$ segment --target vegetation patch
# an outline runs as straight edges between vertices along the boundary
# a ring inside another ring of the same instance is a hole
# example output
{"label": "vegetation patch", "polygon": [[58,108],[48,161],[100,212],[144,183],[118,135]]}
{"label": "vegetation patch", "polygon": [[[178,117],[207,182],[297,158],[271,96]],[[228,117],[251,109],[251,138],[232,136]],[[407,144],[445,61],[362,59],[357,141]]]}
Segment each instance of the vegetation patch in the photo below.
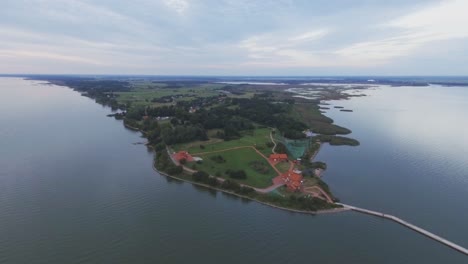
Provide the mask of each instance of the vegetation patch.
{"label": "vegetation patch", "polygon": [[[263,188],[270,186],[272,183],[272,178],[276,176],[275,170],[269,166],[268,162],[261,157],[256,151],[251,148],[241,148],[232,150],[224,151],[219,154],[226,158],[224,163],[218,163],[209,158],[212,154],[206,154],[208,158],[204,158],[204,161],[200,164],[196,164],[196,169],[205,171],[211,175],[215,175],[220,172],[220,177],[227,179],[231,178],[229,174],[225,174],[226,171],[231,170],[243,170],[246,174],[246,179],[235,179],[240,183],[249,185],[254,187]],[[268,172],[265,169],[265,173],[261,173],[252,168],[249,163],[254,161],[265,164],[262,166],[268,168]],[[203,157],[206,155],[197,155]]]}
{"label": "vegetation patch", "polygon": [[240,179],[242,180],[247,179],[247,175],[244,170],[233,170],[229,169],[224,173],[227,175],[231,178],[236,179]]}
{"label": "vegetation patch", "polygon": [[264,162],[256,160],[257,161],[251,161],[249,164],[250,167],[259,173],[264,174],[268,174],[271,170],[270,171],[270,166],[268,165]]}
{"label": "vegetation patch", "polygon": [[224,157],[220,155],[213,155],[215,156],[211,156],[210,159],[215,162],[219,164],[221,163],[225,163],[226,161]]}
{"label": "vegetation patch", "polygon": [[338,146],[343,145],[354,146],[358,146],[360,145],[359,141],[356,140],[351,138],[339,136],[321,135],[319,135],[314,138],[319,140],[322,142],[327,142],[331,145]]}

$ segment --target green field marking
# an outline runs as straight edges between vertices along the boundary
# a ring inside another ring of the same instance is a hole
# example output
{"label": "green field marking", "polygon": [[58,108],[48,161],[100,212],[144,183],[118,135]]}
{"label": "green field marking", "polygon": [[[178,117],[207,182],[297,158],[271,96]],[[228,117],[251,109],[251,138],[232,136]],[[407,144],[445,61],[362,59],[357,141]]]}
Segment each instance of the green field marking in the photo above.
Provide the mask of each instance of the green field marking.
{"label": "green field marking", "polygon": [[[272,185],[272,180],[276,175],[276,173],[266,160],[262,157],[252,148],[243,148],[241,149],[229,150],[221,152],[201,155],[195,155],[203,158],[203,162],[201,164],[191,163],[186,166],[190,167],[195,164],[197,170],[202,170],[208,172],[209,174],[228,179],[230,178],[224,172],[229,169],[240,170],[244,170],[247,175],[247,179],[241,180],[236,179],[237,182],[260,188],[264,188]],[[249,166],[251,161],[257,161],[262,163],[268,168],[268,172],[264,174],[260,173]],[[210,158],[210,157],[220,155],[225,159],[225,163],[218,163]]]}

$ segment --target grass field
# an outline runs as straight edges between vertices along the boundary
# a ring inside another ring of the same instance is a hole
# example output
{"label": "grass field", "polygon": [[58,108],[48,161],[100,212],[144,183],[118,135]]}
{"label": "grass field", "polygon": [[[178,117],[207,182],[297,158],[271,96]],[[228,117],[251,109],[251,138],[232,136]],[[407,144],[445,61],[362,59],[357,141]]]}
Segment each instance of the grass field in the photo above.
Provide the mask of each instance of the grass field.
{"label": "grass field", "polygon": [[281,172],[286,172],[289,170],[290,164],[288,162],[282,161],[284,162],[280,162],[274,166]]}
{"label": "grass field", "polygon": [[[171,147],[177,151],[182,150],[186,150],[190,153],[209,152],[213,151],[224,150],[235,147],[244,146],[256,146],[258,150],[267,156],[271,153],[271,148],[266,146],[266,142],[271,142],[269,135],[271,130],[268,128],[259,128],[254,130],[242,132],[242,138],[228,141],[224,141],[216,138],[211,138],[207,141],[200,141],[175,145]],[[200,145],[204,145],[204,149],[200,148]]]}
{"label": "grass field", "polygon": [[[231,150],[217,153],[200,155],[195,155],[203,158],[203,162],[200,164],[196,164],[196,169],[205,171],[212,175],[228,179],[229,178],[224,172],[229,169],[244,170],[247,175],[247,179],[243,180],[236,179],[237,182],[246,184],[254,187],[263,188],[270,186],[272,184],[272,180],[276,175],[275,171],[271,167],[268,162],[264,159],[254,150],[250,148],[245,148],[241,149]],[[257,161],[263,163],[268,169],[267,173],[263,174],[256,171],[249,164],[253,161]],[[209,157],[220,155],[225,159],[225,163],[218,163]],[[191,163],[186,165],[189,167],[196,163]]]}

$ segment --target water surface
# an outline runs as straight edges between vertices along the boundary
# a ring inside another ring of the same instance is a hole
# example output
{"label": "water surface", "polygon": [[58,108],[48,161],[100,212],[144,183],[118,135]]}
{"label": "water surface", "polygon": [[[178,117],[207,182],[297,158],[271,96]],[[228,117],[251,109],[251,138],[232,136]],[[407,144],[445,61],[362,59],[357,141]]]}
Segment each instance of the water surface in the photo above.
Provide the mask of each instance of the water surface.
{"label": "water surface", "polygon": [[[233,197],[200,189],[188,184],[169,180],[155,173],[150,166],[154,155],[143,146],[131,144],[142,141],[140,134],[124,128],[121,122],[105,116],[111,111],[67,88],[42,84],[38,82],[9,78],[0,78],[0,263],[244,263],[303,263],[307,262],[340,263],[467,263],[465,256],[391,222],[350,212],[341,214],[314,216],[290,213]],[[370,137],[368,144],[360,135],[394,134],[360,116],[364,110],[353,113],[337,113],[336,119],[352,128],[362,143],[361,148],[326,148],[321,157],[328,162],[330,168],[326,177],[343,201],[388,211],[428,227],[461,243],[468,244],[466,229],[459,229],[466,213],[462,198],[466,198],[466,178],[456,173],[463,158],[452,159],[457,151],[438,154],[444,161],[424,171],[444,169],[444,178],[436,174],[418,173],[412,178],[400,180],[408,165],[398,166],[393,163],[382,162],[383,170],[370,170],[380,164],[369,151],[399,154],[412,160],[404,164],[426,164],[425,160],[433,154],[420,146],[427,146],[423,141],[400,143],[388,142],[379,146]],[[460,147],[450,142],[454,137],[447,137],[444,146]],[[426,158],[420,159],[413,149],[427,154]],[[392,107],[382,107],[382,111],[392,115]],[[365,106],[369,97],[355,103]],[[443,107],[450,107],[451,101]]]}

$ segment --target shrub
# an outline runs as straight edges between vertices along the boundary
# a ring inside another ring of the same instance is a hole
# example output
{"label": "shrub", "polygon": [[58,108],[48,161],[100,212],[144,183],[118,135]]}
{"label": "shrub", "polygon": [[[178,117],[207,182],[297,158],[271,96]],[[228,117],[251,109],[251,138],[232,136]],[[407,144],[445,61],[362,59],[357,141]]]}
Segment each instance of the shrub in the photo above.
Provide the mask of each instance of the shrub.
{"label": "shrub", "polygon": [[209,174],[203,171],[197,171],[192,174],[192,179],[197,182],[207,182],[209,177]]}
{"label": "shrub", "polygon": [[247,177],[247,175],[244,170],[227,170],[226,173],[230,178],[237,179],[246,179]]}
{"label": "shrub", "polygon": [[217,163],[225,163],[226,161],[224,157],[220,155],[214,155],[216,156],[211,156],[210,159]]}

